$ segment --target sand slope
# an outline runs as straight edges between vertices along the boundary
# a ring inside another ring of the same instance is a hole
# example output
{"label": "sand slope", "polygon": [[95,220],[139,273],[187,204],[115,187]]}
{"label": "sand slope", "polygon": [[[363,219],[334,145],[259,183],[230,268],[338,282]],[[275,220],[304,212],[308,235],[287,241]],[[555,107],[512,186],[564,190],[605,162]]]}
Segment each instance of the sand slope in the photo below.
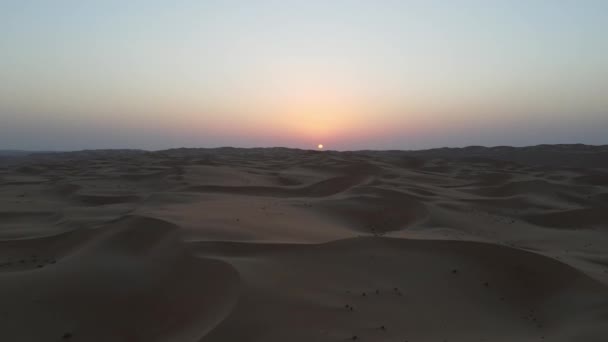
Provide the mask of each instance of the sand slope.
{"label": "sand slope", "polygon": [[226,316],[237,299],[239,276],[231,266],[221,261],[192,257],[184,253],[183,245],[178,242],[174,225],[159,220],[136,217],[128,217],[99,228],[93,232],[74,232],[51,238],[5,243],[2,247],[4,264],[0,274],[0,290],[2,294],[3,318],[0,324],[3,338],[12,341],[57,341],[71,339],[82,341],[192,341],[204,335]]}
{"label": "sand slope", "polygon": [[435,341],[604,341],[608,333],[608,170],[602,158],[606,147],[556,146],[444,149],[416,152],[389,151],[323,152],[282,149],[179,149],[155,152],[129,150],[39,154],[15,159],[0,168],[0,340],[21,341]]}
{"label": "sand slope", "polygon": [[240,272],[246,285],[239,304],[227,319],[203,341],[229,341],[240,340],[263,341],[336,341],[353,339],[375,341],[536,341],[544,339],[554,341],[601,341],[608,328],[604,325],[608,312],[608,289],[575,269],[554,260],[532,253],[500,246],[473,242],[389,239],[385,238],[361,238],[323,244],[280,248],[266,245],[244,246],[240,243],[198,243],[194,249],[201,256],[212,255],[232,263]]}

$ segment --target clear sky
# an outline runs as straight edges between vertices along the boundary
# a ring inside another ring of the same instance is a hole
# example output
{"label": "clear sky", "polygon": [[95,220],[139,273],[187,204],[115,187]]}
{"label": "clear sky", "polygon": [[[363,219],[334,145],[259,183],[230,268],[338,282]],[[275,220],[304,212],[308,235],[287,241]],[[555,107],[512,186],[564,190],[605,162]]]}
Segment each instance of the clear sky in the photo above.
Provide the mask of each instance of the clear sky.
{"label": "clear sky", "polygon": [[0,0],[0,149],[167,148],[173,147],[278,146],[313,148],[320,142],[330,149],[415,149],[446,146],[485,145],[525,145],[545,143],[608,144],[608,1],[516,1],[384,1],[380,0],[172,1]]}

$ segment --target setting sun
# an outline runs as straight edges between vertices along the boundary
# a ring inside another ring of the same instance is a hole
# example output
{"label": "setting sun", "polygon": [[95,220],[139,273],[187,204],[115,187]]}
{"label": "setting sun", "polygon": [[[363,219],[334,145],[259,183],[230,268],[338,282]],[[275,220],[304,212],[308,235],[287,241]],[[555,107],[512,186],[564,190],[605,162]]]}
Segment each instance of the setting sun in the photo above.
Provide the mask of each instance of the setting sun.
{"label": "setting sun", "polygon": [[318,146],[318,150],[319,148],[320,150],[324,148],[323,144],[318,144],[317,148]]}

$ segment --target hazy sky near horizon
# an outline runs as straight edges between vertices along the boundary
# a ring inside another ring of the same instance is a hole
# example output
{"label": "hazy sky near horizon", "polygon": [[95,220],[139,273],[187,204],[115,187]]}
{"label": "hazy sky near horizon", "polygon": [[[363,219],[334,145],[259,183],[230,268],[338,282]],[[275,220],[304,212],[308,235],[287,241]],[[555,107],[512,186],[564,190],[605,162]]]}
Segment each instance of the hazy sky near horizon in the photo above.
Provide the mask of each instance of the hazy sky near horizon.
{"label": "hazy sky near horizon", "polygon": [[184,146],[279,146],[314,148],[319,142],[331,149],[415,149],[446,146],[485,145],[527,145],[545,143],[608,144],[608,1],[359,1],[355,0],[195,1],[68,1],[0,0],[0,149],[166,148]]}

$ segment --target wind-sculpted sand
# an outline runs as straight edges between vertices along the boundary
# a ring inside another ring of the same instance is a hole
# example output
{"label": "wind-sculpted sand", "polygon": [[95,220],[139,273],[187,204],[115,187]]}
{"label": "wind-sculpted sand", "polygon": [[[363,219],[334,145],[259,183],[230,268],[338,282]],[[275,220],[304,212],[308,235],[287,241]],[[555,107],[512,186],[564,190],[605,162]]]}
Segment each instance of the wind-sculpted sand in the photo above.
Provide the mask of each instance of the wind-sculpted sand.
{"label": "wind-sculpted sand", "polygon": [[153,152],[122,150],[38,154],[0,159],[0,341],[140,341],[199,342],[256,341],[598,341],[604,342],[608,333],[608,172],[605,147],[548,145],[524,148],[465,148],[408,152],[396,151],[325,152],[282,149],[181,149]]}

